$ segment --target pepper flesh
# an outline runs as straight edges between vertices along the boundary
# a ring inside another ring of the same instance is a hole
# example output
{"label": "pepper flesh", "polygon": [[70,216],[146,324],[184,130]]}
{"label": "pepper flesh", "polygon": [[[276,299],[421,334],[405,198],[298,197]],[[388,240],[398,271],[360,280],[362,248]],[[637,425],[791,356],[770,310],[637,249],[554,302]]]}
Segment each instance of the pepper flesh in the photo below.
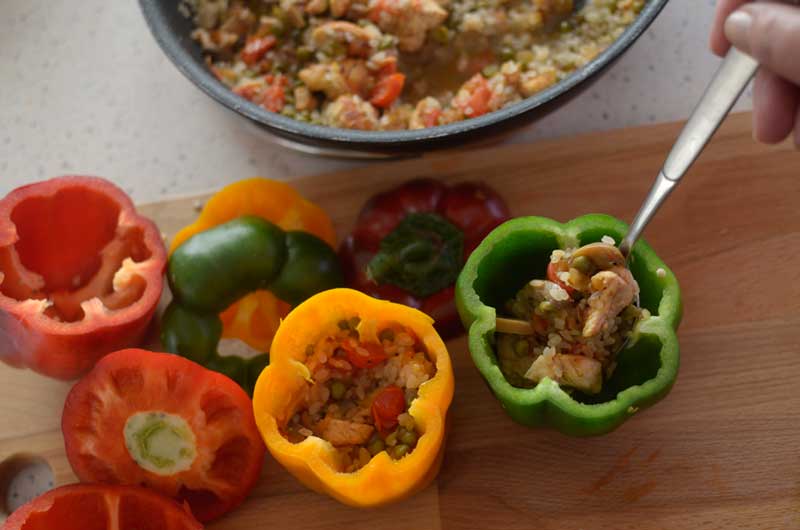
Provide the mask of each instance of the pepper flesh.
{"label": "pepper flesh", "polygon": [[[314,235],[332,247],[336,248],[336,235],[330,218],[321,208],[302,197],[297,191],[286,183],[258,177],[236,182],[225,187],[207,201],[196,221],[179,231],[171,241],[170,255],[185,241],[196,234],[245,215],[257,216],[273,223],[285,231],[303,231]],[[265,290],[259,290],[246,295],[220,313],[223,325],[222,338],[239,338],[257,351],[267,351],[280,322],[289,312],[291,305]]]}
{"label": "pepper flesh", "polygon": [[160,233],[152,222],[136,213],[134,205],[121,189],[100,177],[66,176],[17,188],[0,201],[0,359],[13,366],[26,367],[47,376],[70,380],[89,370],[100,357],[115,350],[136,345],[142,341],[161,295],[166,253]]}
{"label": "pepper flesh", "polygon": [[566,434],[581,436],[604,434],[613,430],[638,411],[657,402],[669,392],[677,376],[679,361],[679,348],[676,333],[682,314],[680,290],[677,279],[650,247],[642,240],[634,246],[629,266],[640,287],[640,304],[652,314],[638,324],[630,341],[617,356],[617,368],[598,396],[570,395],[549,378],[542,379],[534,388],[517,388],[508,383],[500,370],[493,348],[496,320],[496,310],[531,278],[544,277],[551,252],[556,248],[579,247],[608,235],[620,241],[627,232],[626,224],[609,216],[593,214],[580,217],[563,224],[541,217],[525,217],[512,220],[495,229],[475,250],[462,270],[457,283],[456,300],[463,323],[468,329],[470,354],[477,368],[512,419],[524,425],[552,427]]}
{"label": "pepper flesh", "polygon": [[446,338],[457,336],[463,331],[454,302],[454,285],[450,285],[428,296],[416,296],[407,290],[388,283],[377,283],[368,276],[368,265],[381,249],[381,244],[409,214],[430,213],[438,215],[463,233],[463,261],[491,230],[509,218],[510,213],[503,199],[493,190],[484,184],[467,182],[449,186],[432,179],[416,179],[374,196],[362,208],[352,232],[341,245],[340,254],[345,273],[347,285],[371,296],[404,304],[421,310],[436,320],[436,329]]}
{"label": "pepper flesh", "polygon": [[[445,417],[453,396],[454,385],[452,369],[446,347],[434,329],[430,317],[409,307],[372,298],[351,289],[333,289],[316,295],[294,309],[280,327],[273,343],[270,364],[260,375],[255,388],[253,404],[257,425],[270,452],[286,469],[307,486],[319,492],[327,494],[346,504],[359,507],[378,506],[404,498],[424,488],[438,472],[443,454],[445,433]],[[337,470],[337,451],[329,442],[312,435],[296,445],[290,442],[280,433],[294,413],[310,374],[304,362],[306,347],[337,326],[337,321],[359,315],[364,326],[371,320],[378,329],[397,322],[409,328],[419,337],[436,366],[435,376],[420,386],[418,396],[411,404],[408,411],[421,434],[414,450],[396,462],[385,452],[378,453],[364,467],[353,473],[342,473]]]}

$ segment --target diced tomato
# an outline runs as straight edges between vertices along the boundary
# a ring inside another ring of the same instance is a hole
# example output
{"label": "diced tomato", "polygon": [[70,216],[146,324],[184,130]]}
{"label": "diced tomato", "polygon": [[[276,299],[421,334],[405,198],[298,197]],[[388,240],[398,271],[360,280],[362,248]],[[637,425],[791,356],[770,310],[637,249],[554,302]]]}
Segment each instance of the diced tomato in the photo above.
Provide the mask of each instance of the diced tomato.
{"label": "diced tomato", "polygon": [[558,285],[566,291],[570,297],[574,295],[575,289],[570,286],[561,280],[558,276],[558,271],[556,268],[555,263],[552,262],[548,263],[546,276],[548,280]]}
{"label": "diced tomato", "polygon": [[476,117],[487,113],[489,109],[489,102],[492,94],[487,80],[482,75],[478,74],[465,84],[465,88],[469,89],[470,95],[462,109],[467,117]]}
{"label": "diced tomato", "polygon": [[396,73],[397,71],[397,58],[393,56],[389,56],[384,59],[383,64],[378,71],[377,78],[382,79]]}
{"label": "diced tomato", "polygon": [[402,389],[394,385],[390,385],[381,390],[374,398],[371,409],[372,415],[377,429],[383,434],[391,432],[398,424],[398,416],[404,412],[406,406],[405,399],[405,395]]}
{"label": "diced tomato", "polygon": [[285,104],[285,90],[288,85],[288,77],[281,75],[274,76],[270,74],[265,77],[267,85],[261,95],[260,105],[264,108],[272,112],[280,112],[283,108]]}
{"label": "diced tomato", "polygon": [[535,314],[533,315],[532,324],[535,332],[540,335],[544,335],[547,331],[547,321],[542,317]]}
{"label": "diced tomato", "polygon": [[372,92],[370,102],[377,107],[384,108],[388,108],[399,96],[403,88],[405,80],[405,75],[400,73],[396,73],[386,76],[378,82]]}
{"label": "diced tomato", "polygon": [[[342,346],[347,355],[347,360],[354,366],[358,368],[371,368],[386,360],[388,357],[381,345],[373,343],[354,344],[349,341],[345,341]],[[366,355],[359,351],[359,349],[366,351]]]}
{"label": "diced tomato", "polygon": [[242,97],[251,101],[256,101],[261,93],[261,92],[264,87],[261,83],[255,82],[249,82],[233,88],[233,92]]}
{"label": "diced tomato", "polygon": [[275,36],[271,35],[268,35],[264,37],[250,37],[242,50],[240,55],[243,62],[249,66],[252,66],[262,59],[266,53],[268,51],[276,44],[277,40]]}
{"label": "diced tomato", "polygon": [[[143,485],[188,504],[199,521],[208,521],[221,516],[241,503],[255,484],[261,472],[265,449],[255,423],[250,399],[238,384],[227,377],[177,355],[130,349],[112,353],[102,359],[91,372],[75,385],[67,397],[62,418],[62,427],[67,457],[76,475],[84,482]],[[151,457],[149,436],[158,438],[158,449]]]}
{"label": "diced tomato", "polygon": [[262,97],[261,106],[272,112],[279,112],[283,109],[285,102],[285,91],[284,87],[277,85],[271,85],[265,89]]}
{"label": "diced tomato", "polygon": [[438,124],[438,120],[442,113],[442,108],[431,107],[425,111],[420,114],[421,119],[423,124],[427,127],[432,127]]}
{"label": "diced tomato", "polygon": [[161,495],[142,487],[87,484],[75,484],[57,488],[47,492],[14,511],[1,527],[5,530],[202,530],[203,526],[196,521],[188,509]]}

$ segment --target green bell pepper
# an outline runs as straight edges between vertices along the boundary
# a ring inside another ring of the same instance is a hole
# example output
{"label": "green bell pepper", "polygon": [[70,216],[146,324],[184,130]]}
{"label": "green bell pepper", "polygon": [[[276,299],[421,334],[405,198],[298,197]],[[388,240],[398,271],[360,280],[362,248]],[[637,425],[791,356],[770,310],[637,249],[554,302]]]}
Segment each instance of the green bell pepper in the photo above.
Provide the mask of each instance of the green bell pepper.
{"label": "green bell pepper", "polygon": [[256,290],[265,289],[291,305],[296,305],[318,292],[345,285],[336,252],[322,240],[306,232],[294,231],[285,232],[274,224],[256,216],[243,216],[192,236],[172,253],[168,267],[168,279],[173,298],[161,319],[161,341],[167,351],[181,355],[230,377],[251,393],[256,379],[269,360],[266,353],[247,359],[235,356],[221,356],[217,350],[223,327],[219,314],[241,297]]}
{"label": "green bell pepper", "polygon": [[634,247],[628,265],[640,288],[640,305],[652,315],[638,323],[629,342],[617,355],[617,367],[598,395],[568,394],[555,382],[546,377],[533,388],[518,388],[508,383],[500,370],[494,349],[496,309],[501,306],[532,278],[544,278],[551,251],[560,248],[577,247],[600,240],[605,234],[620,242],[627,231],[626,224],[610,216],[593,214],[577,218],[564,224],[543,217],[525,217],[508,221],[491,232],[469,257],[456,283],[456,303],[468,335],[469,347],[473,361],[493,392],[512,419],[527,426],[550,426],[568,435],[583,436],[604,434],[613,430],[637,412],[657,402],[669,392],[677,376],[679,361],[679,348],[676,333],[682,314],[680,288],[674,275],[647,244],[640,240]]}

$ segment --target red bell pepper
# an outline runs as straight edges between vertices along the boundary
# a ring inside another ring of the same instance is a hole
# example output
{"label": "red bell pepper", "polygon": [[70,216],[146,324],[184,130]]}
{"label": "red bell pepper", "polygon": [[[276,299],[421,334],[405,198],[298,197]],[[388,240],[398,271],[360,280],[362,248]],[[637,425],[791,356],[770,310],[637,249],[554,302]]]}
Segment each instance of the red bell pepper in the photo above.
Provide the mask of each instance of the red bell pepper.
{"label": "red bell pepper", "polygon": [[372,197],[360,212],[354,230],[344,241],[340,250],[347,284],[372,296],[405,304],[420,309],[435,319],[437,331],[446,338],[458,335],[463,330],[454,303],[454,282],[466,258],[491,230],[510,218],[510,212],[504,200],[493,190],[484,184],[465,182],[450,187],[434,179],[417,179]]}
{"label": "red bell pepper", "polygon": [[203,523],[218,518],[242,503],[260,476],[266,449],[257,428],[250,399],[238,384],[220,373],[205,368],[180,356],[128,348],[106,356],[72,388],[66,399],[62,419],[62,429],[67,457],[76,475],[84,482],[136,485],[143,485],[189,505],[195,517]]}
{"label": "red bell pepper", "polygon": [[118,187],[100,178],[72,176],[52,179],[15,189],[0,201],[0,360],[15,367],[27,367],[42,374],[61,379],[74,379],[90,369],[99,358],[110,352],[139,343],[143,338],[161,295],[166,253],[160,232],[152,222],[137,214],[129,197]]}
{"label": "red bell pepper", "polygon": [[36,498],[14,511],[2,526],[2,530],[155,530],[202,530],[203,526],[194,518],[188,509],[163,496],[144,488],[133,486],[123,486],[76,484],[61,487],[51,490]]}

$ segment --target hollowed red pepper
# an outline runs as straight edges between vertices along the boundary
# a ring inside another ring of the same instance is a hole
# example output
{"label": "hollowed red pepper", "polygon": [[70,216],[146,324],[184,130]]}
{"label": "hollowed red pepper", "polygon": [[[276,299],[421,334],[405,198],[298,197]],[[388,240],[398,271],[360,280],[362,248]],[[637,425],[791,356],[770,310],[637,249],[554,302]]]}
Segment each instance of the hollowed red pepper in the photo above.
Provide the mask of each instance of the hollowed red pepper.
{"label": "hollowed red pepper", "polygon": [[129,197],[115,185],[100,178],[71,176],[57,178],[17,188],[0,201],[0,360],[15,367],[27,367],[42,374],[61,379],[74,379],[91,368],[98,359],[107,353],[140,343],[160,299],[166,252],[159,231],[152,222],[137,214]]}
{"label": "hollowed red pepper", "polygon": [[360,212],[354,230],[343,243],[340,251],[347,284],[374,297],[402,303],[421,310],[435,319],[437,331],[446,338],[460,334],[463,330],[453,301],[455,280],[467,257],[491,230],[510,218],[509,208],[496,192],[484,184],[467,182],[449,186],[432,179],[417,179],[372,197]]}

